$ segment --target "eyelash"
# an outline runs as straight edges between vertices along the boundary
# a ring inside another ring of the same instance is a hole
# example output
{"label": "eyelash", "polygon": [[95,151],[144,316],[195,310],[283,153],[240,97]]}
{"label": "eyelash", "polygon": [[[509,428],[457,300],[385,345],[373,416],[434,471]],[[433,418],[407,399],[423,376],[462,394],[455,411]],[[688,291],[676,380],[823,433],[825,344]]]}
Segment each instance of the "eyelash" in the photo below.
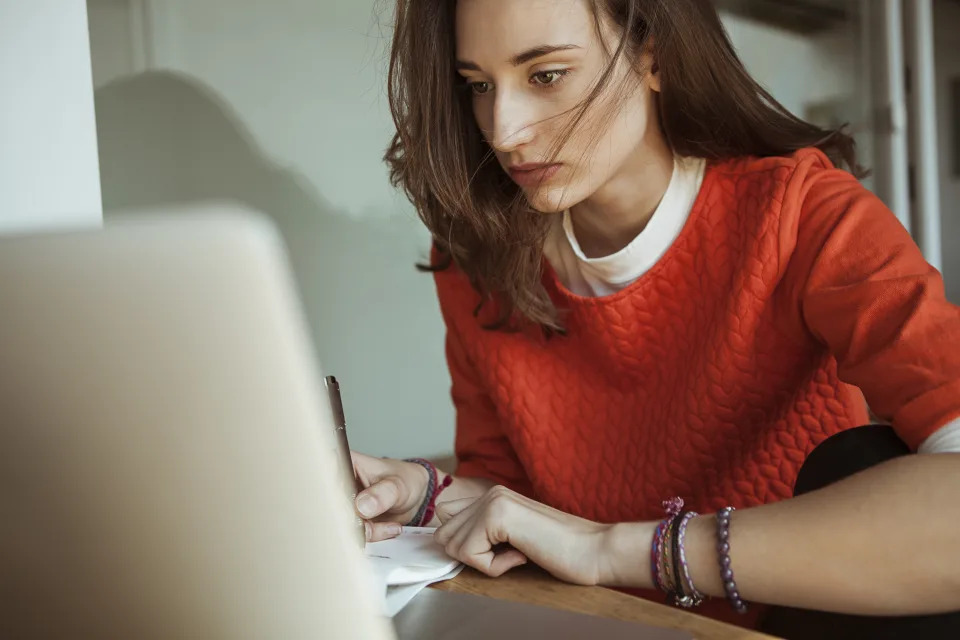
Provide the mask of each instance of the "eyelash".
{"label": "eyelash", "polygon": [[[561,84],[566,78],[570,71],[569,69],[551,69],[536,73],[531,78],[531,83],[544,88],[553,88]],[[552,82],[544,84],[544,83],[533,82],[533,79],[538,76],[542,76],[544,75],[556,75],[557,79]]]}
{"label": "eyelash", "polygon": [[[554,89],[564,82],[565,78],[570,73],[570,69],[551,69],[538,72],[532,75],[529,81],[531,84],[541,89],[548,90]],[[465,85],[471,92],[473,96],[479,97],[489,92],[477,93],[477,87],[483,85],[489,85],[492,83],[482,82],[469,82]],[[558,77],[552,82],[544,83],[538,82],[534,79],[548,75],[554,75]]]}

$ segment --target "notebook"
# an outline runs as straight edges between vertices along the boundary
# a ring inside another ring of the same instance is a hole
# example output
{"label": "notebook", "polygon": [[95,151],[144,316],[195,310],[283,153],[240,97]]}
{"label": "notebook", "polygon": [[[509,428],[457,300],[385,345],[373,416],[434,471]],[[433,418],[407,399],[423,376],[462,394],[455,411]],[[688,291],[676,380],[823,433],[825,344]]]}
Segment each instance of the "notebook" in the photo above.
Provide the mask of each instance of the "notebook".
{"label": "notebook", "polygon": [[367,543],[364,553],[373,570],[374,586],[381,601],[384,615],[393,617],[421,591],[430,584],[455,577],[464,568],[461,563],[449,557],[434,539],[435,528],[417,527],[404,527],[399,537],[378,542]]}

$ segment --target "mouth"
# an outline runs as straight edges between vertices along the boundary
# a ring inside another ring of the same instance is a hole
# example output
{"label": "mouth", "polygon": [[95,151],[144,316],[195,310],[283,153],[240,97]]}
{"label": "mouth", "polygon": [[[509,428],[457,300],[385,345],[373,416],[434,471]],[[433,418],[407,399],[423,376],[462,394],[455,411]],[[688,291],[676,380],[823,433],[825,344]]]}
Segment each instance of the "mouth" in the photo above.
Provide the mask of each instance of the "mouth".
{"label": "mouth", "polygon": [[552,178],[563,165],[559,163],[552,164],[529,164],[513,165],[508,168],[508,172],[512,179],[521,187],[531,187],[536,186],[545,182]]}

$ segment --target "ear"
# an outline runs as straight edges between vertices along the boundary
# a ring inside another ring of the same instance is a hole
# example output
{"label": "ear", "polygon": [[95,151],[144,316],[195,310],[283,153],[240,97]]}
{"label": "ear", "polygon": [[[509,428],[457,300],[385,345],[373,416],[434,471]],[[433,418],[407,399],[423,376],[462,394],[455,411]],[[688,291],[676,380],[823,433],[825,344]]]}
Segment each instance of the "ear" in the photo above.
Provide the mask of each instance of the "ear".
{"label": "ear", "polygon": [[656,56],[654,38],[651,36],[645,44],[642,62],[646,71],[644,80],[649,88],[653,91],[659,93],[661,90],[661,82],[659,62]]}
{"label": "ear", "polygon": [[646,79],[647,84],[652,91],[659,93],[661,90],[661,78],[659,72],[659,65],[655,59],[651,59],[649,68]]}

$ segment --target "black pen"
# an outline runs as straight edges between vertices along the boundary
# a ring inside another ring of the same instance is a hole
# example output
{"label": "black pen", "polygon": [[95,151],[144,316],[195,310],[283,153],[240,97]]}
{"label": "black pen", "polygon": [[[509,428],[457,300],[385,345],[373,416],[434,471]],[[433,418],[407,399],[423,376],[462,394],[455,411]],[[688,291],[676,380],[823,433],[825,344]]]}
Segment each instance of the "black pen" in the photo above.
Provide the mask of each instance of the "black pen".
{"label": "black pen", "polygon": [[363,487],[354,469],[346,429],[346,423],[340,391],[340,384],[334,376],[327,376],[324,381],[327,389],[332,412],[337,446],[340,451],[341,458],[340,463],[344,485],[350,498],[351,509],[356,519],[356,526],[359,530],[359,536],[361,543],[361,547],[365,547],[366,537],[364,521],[356,513],[356,497]]}

